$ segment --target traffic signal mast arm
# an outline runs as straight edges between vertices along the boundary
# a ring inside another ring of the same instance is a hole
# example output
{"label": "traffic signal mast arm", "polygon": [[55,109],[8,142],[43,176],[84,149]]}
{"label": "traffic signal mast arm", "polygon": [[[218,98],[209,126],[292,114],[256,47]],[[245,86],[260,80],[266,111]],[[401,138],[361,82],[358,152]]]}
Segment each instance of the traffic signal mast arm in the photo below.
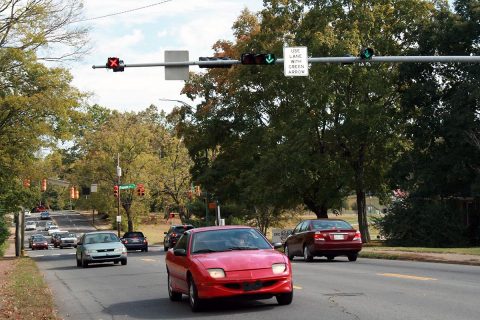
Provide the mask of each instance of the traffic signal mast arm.
{"label": "traffic signal mast arm", "polygon": [[[437,62],[442,63],[458,62],[471,63],[480,63],[480,56],[374,56],[369,59],[363,59],[359,57],[351,56],[346,57],[308,57],[308,63],[342,63],[346,64],[351,63],[378,62],[376,63],[391,62],[395,62],[399,63],[406,62],[424,62],[433,63]],[[190,61],[172,62],[146,63],[134,64],[124,64],[123,68],[132,67],[155,67],[159,66],[168,67],[174,67],[195,65],[202,66],[209,66],[218,65],[219,67],[229,65],[242,64],[240,60],[233,60]],[[92,69],[109,68],[105,65],[93,65]],[[275,64],[284,64],[285,59],[280,58],[275,60]]]}

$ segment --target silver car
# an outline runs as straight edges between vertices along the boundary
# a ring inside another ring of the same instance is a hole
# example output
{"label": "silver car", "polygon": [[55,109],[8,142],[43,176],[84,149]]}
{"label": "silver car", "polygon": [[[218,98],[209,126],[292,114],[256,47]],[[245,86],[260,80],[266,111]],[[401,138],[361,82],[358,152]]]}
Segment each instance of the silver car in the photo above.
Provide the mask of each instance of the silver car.
{"label": "silver car", "polygon": [[98,231],[96,232],[90,232],[83,234],[78,243],[77,242],[76,257],[77,267],[81,266],[85,268],[91,263],[97,263],[112,262],[116,264],[120,262],[123,266],[127,264],[127,250],[115,233],[107,231]]}

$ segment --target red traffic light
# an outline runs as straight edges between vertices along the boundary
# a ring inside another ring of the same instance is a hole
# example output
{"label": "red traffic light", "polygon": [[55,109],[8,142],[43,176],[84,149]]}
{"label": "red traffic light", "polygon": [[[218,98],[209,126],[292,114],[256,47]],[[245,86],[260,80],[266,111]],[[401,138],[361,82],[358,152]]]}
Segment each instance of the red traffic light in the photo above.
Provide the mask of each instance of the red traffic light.
{"label": "red traffic light", "polygon": [[115,72],[123,72],[124,70],[124,62],[117,57],[109,57],[107,60],[106,66],[108,69],[112,69]]}
{"label": "red traffic light", "polygon": [[145,195],[145,191],[144,186],[143,184],[137,184],[137,195],[139,196],[143,196]]}
{"label": "red traffic light", "polygon": [[118,197],[119,192],[119,188],[118,185],[115,185],[114,188],[114,196],[117,197]]}
{"label": "red traffic light", "polygon": [[107,60],[106,68],[113,69],[119,67],[120,61],[121,60],[117,57],[109,57]]}
{"label": "red traffic light", "polygon": [[41,190],[42,192],[46,191],[47,187],[47,181],[46,179],[42,179],[41,186]]}

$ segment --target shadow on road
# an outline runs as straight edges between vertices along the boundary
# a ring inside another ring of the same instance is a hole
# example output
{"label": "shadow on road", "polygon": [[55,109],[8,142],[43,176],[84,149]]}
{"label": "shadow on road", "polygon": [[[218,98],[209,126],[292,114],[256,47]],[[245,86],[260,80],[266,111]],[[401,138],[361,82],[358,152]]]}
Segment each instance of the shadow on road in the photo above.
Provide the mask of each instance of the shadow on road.
{"label": "shadow on road", "polygon": [[118,316],[123,316],[135,318],[150,319],[170,319],[173,317],[179,319],[206,317],[210,317],[216,315],[228,316],[229,314],[248,313],[257,313],[265,310],[269,310],[278,307],[275,299],[261,300],[239,300],[227,299],[229,300],[219,299],[213,300],[206,303],[204,308],[201,312],[193,313],[190,309],[187,297],[185,295],[182,301],[178,302],[173,302],[166,298],[133,301],[114,304],[103,310],[115,318]]}

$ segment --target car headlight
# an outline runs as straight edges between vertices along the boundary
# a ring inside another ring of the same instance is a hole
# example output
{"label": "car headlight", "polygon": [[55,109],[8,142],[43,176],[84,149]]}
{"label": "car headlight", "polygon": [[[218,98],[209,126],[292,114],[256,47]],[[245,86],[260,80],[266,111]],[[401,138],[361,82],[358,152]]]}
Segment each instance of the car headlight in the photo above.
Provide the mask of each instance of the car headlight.
{"label": "car headlight", "polygon": [[274,274],[278,274],[282,273],[286,271],[286,264],[284,263],[274,263],[276,264],[272,264],[272,270]]}
{"label": "car headlight", "polygon": [[90,254],[95,253],[95,250],[89,249],[85,250],[86,255],[87,254]]}
{"label": "car headlight", "polygon": [[119,248],[115,248],[114,252],[122,252],[126,251],[125,248],[126,247],[121,247]]}
{"label": "car headlight", "polygon": [[223,269],[219,268],[213,268],[211,269],[207,269],[207,270],[211,277],[216,279],[220,278],[224,278],[225,277],[225,273]]}

